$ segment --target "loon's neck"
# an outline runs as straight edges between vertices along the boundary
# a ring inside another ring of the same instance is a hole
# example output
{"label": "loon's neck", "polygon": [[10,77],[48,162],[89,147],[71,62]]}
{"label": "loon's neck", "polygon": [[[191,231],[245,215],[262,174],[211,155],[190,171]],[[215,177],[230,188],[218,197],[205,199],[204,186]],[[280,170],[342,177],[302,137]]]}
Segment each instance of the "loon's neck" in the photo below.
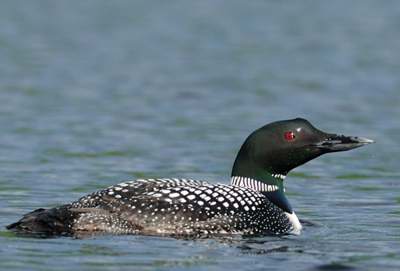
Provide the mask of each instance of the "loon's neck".
{"label": "loon's neck", "polygon": [[271,202],[280,208],[284,211],[289,213],[293,213],[293,210],[288,200],[285,195],[285,190],[283,180],[285,177],[284,175],[274,174],[270,174],[270,178],[259,178],[255,179],[250,177],[240,176],[231,176],[231,185],[240,186],[252,189],[260,192],[266,196]]}
{"label": "loon's neck", "polygon": [[287,174],[278,173],[274,173],[274,170],[266,166],[260,166],[253,162],[246,150],[246,145],[244,145],[239,152],[233,167],[231,177],[231,184],[233,185],[245,187],[261,192],[274,204],[286,212],[293,213],[292,207],[291,206],[285,195],[284,180]]}
{"label": "loon's neck", "polygon": [[291,206],[285,195],[283,180],[288,172],[279,167],[273,166],[270,159],[263,160],[257,159],[257,151],[258,149],[255,144],[250,135],[249,137],[241,147],[233,165],[231,177],[232,177],[231,181],[232,185],[242,186],[259,191],[267,197],[269,201],[280,208],[284,211],[290,213],[294,213]]}

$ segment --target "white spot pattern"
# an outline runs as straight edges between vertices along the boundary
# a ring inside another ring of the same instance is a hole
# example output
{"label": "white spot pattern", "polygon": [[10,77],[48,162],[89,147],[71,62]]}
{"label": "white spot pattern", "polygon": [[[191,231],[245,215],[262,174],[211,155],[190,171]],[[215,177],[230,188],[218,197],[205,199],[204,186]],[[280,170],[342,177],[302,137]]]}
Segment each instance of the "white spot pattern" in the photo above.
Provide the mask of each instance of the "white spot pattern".
{"label": "white spot pattern", "polygon": [[[75,220],[71,227],[85,227],[98,223],[98,227],[104,231],[123,233],[191,234],[230,233],[253,234],[282,234],[297,230],[298,232],[299,227],[294,218],[289,216],[267,199],[264,194],[253,189],[257,188],[261,191],[276,191],[278,186],[268,186],[251,178],[233,177],[232,185],[214,184],[188,179],[139,179],[135,181],[127,181],[86,196],[70,205],[74,208],[89,208],[98,211],[91,213],[86,213]],[[121,209],[127,212],[124,216],[120,216]],[[88,222],[89,217],[94,223]]]}

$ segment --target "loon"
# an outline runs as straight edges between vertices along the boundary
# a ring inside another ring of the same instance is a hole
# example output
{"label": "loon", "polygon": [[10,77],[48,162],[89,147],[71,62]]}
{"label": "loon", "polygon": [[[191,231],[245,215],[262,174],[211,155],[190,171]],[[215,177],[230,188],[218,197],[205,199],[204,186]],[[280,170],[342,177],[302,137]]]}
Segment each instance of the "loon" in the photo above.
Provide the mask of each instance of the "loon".
{"label": "loon", "polygon": [[123,182],[85,196],[72,203],[49,209],[38,209],[26,214],[17,222],[7,226],[8,229],[20,234],[38,234],[46,236],[75,236],[100,233],[111,234],[137,234],[167,236],[193,236],[198,237],[222,234],[261,235],[271,235],[300,234],[303,227],[285,195],[284,180],[289,171],[325,153],[350,150],[374,142],[368,138],[346,136],[322,132],[305,119],[297,118],[267,124],[250,134],[241,147],[234,162],[231,177],[231,184],[214,184],[201,180],[168,178],[156,179],[141,179]]}

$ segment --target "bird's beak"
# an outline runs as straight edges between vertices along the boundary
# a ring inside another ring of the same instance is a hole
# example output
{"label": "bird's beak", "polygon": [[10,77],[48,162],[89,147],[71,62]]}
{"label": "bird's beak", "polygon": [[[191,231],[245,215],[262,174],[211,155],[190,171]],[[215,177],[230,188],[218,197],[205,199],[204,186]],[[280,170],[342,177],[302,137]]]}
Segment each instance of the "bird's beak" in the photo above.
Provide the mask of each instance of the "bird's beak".
{"label": "bird's beak", "polygon": [[333,134],[326,134],[326,138],[325,136],[320,142],[312,145],[317,148],[318,148],[327,152],[332,152],[345,151],[363,146],[369,144],[374,143],[374,141],[370,139],[361,137],[348,136]]}

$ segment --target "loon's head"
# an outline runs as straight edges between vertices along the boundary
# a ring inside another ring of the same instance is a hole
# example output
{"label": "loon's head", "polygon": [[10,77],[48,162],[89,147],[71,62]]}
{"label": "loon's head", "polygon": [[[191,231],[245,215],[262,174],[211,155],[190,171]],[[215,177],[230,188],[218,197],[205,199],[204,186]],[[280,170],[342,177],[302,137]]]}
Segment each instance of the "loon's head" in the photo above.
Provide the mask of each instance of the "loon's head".
{"label": "loon's head", "polygon": [[345,151],[366,145],[374,141],[363,137],[347,136],[323,132],[314,127],[309,121],[301,118],[274,122],[266,125],[255,131],[248,137],[242,146],[237,156],[232,172],[232,176],[244,176],[259,179],[260,175],[267,173],[274,175],[283,176],[293,169],[323,154],[332,152]]}
{"label": "loon's head", "polygon": [[279,121],[268,124],[253,132],[246,140],[242,146],[236,158],[232,172],[232,176],[242,176],[256,178],[264,172],[275,175],[285,175],[291,170],[323,154],[332,152],[345,151],[360,147],[373,142],[373,140],[361,137],[347,136],[323,132],[314,127],[309,121],[299,118],[294,119]]}
{"label": "loon's head", "polygon": [[[373,140],[361,137],[347,136],[323,132],[314,127],[311,123],[304,119],[297,118],[295,119],[275,122],[268,124],[253,132],[246,140],[239,151],[232,169],[232,183],[236,185],[236,181],[239,180],[239,186],[241,181],[251,179],[264,184],[273,189],[261,190],[270,201],[288,213],[294,212],[284,194],[283,180],[287,173],[291,170],[321,155],[326,153],[350,150],[373,142]],[[244,181],[244,186],[249,186],[254,189],[258,190],[259,185],[254,185],[252,181],[248,182]]]}

